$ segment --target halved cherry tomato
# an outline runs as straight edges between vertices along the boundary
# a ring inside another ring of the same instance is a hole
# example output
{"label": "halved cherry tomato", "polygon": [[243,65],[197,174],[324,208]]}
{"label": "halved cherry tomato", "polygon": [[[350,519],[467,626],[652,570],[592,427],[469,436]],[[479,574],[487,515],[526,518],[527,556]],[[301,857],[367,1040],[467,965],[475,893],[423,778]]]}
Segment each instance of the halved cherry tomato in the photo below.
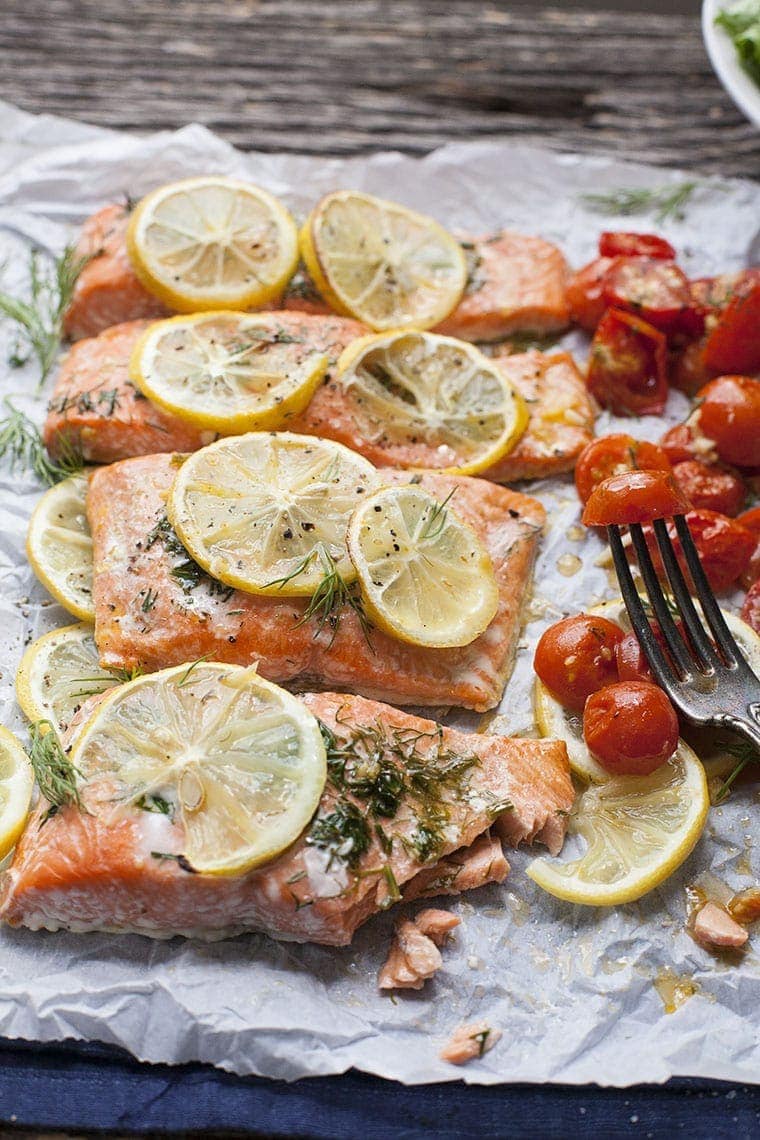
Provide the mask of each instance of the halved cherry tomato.
{"label": "halved cherry tomato", "polygon": [[756,633],[760,634],[760,580],[758,578],[750,588],[744,601],[741,611],[741,617]]}
{"label": "halved cherry tomato", "polygon": [[655,259],[672,260],[676,259],[676,251],[672,245],[663,238],[652,234],[614,231],[602,233],[599,240],[599,252],[602,257],[614,257],[623,256],[646,257]]}
{"label": "halved cherry tomato", "polygon": [[692,459],[696,457],[695,441],[691,426],[687,423],[680,423],[667,430],[660,439],[660,447],[667,456],[672,465]]}
{"label": "halved cherry tomato", "polygon": [[717,306],[720,310],[715,318],[708,321],[708,334],[704,351],[705,365],[714,373],[752,373],[760,370],[760,270],[748,270],[730,280],[732,285],[725,290],[729,298],[723,305]]}
{"label": "halved cherry tomato", "polygon": [[662,471],[630,471],[609,478],[601,482],[592,493],[585,507],[582,517],[583,524],[589,526],[626,525],[649,522],[655,519],[686,513],[691,508],[688,501],[673,481],[672,475]]}
{"label": "halved cherry tomato", "polygon": [[596,486],[606,478],[632,470],[660,470],[669,472],[672,468],[670,462],[663,450],[657,445],[644,441],[640,441],[625,433],[617,433],[595,439],[586,446],[578,459],[575,470],[575,483],[581,501],[585,504]]}
{"label": "halved cherry tomato", "polygon": [[566,288],[566,295],[573,322],[590,332],[595,330],[607,307],[607,302],[604,296],[604,279],[607,272],[614,262],[612,258],[599,257],[571,275]]}
{"label": "halved cherry tomato", "polygon": [[652,674],[645,655],[635,634],[632,632],[625,635],[621,642],[616,646],[616,658],[619,681],[652,681]]}
{"label": "halved cherry tomato", "polygon": [[584,738],[589,749],[607,771],[617,775],[648,775],[669,759],[678,746],[679,730],[677,715],[665,692],[655,685],[644,681],[627,681],[608,685],[590,696],[584,709],[583,724]]}
{"label": "halved cherry tomato", "polygon": [[760,576],[760,507],[754,507],[738,516],[737,522],[755,535],[756,539],[756,547],[747,567],[741,576],[741,584],[746,589],[750,588]]}
{"label": "halved cherry tomato", "polygon": [[714,376],[714,372],[707,368],[704,358],[705,336],[690,342],[673,352],[670,357],[669,378],[672,385],[688,395],[692,396]]}
{"label": "halved cherry tomato", "polygon": [[587,375],[588,388],[599,404],[617,414],[661,414],[665,407],[668,393],[666,339],[663,333],[629,313],[610,308],[601,319],[592,342]]}
{"label": "halved cherry tomato", "polygon": [[535,672],[563,706],[578,712],[582,710],[587,697],[601,687],[618,679],[614,648],[623,637],[623,631],[617,624],[602,617],[581,614],[559,621],[544,632],[537,646],[534,661]]}
{"label": "halved cherry tomato", "polygon": [[715,511],[731,517],[738,515],[746,499],[747,489],[745,483],[738,474],[723,467],[708,465],[700,461],[692,459],[677,463],[673,469],[674,481],[695,509],[703,508]]}
{"label": "halved cherry tomato", "polygon": [[[690,510],[685,516],[707,578],[715,593],[727,590],[744,572],[749,564],[756,546],[756,539],[752,532],[724,515],[710,510]],[[666,525],[678,560],[688,577],[679,537],[671,519]],[[651,528],[644,527],[649,548],[656,566],[661,567],[657,543]]]}
{"label": "halved cherry tomato", "polygon": [[651,325],[669,335],[680,334],[690,337],[698,337],[705,327],[702,313],[695,307],[688,280],[683,272],[672,262],[643,257],[618,258],[604,277],[604,293],[610,306],[632,312]]}
{"label": "halved cherry tomato", "polygon": [[698,391],[700,405],[695,419],[702,433],[714,441],[719,457],[726,462],[738,466],[754,467],[760,465],[760,381],[742,375],[725,375],[712,381]]}

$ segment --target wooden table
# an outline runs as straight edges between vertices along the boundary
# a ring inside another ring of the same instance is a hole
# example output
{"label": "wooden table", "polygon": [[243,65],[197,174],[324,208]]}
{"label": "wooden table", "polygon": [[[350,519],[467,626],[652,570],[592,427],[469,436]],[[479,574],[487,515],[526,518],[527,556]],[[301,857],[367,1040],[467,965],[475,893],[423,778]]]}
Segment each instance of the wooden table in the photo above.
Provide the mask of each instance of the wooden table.
{"label": "wooden table", "polygon": [[731,104],[710,69],[699,32],[699,0],[606,0],[555,0],[554,6],[527,0],[143,0],[4,0],[0,6],[0,96],[32,111],[52,112],[114,127],[143,131],[199,120],[242,148],[319,153],[348,153],[390,148],[421,153],[449,140],[518,137],[560,149],[624,154],[631,158],[724,173],[760,176],[760,135]]}

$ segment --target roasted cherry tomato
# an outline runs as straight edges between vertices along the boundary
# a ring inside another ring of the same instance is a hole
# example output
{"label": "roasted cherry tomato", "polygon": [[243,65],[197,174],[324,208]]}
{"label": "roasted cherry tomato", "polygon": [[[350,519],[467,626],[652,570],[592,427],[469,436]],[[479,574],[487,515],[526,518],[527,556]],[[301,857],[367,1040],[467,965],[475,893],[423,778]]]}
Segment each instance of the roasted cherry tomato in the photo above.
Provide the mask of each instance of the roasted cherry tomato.
{"label": "roasted cherry tomato", "polygon": [[751,586],[745,598],[741,611],[741,617],[756,633],[760,634],[760,578]]}
{"label": "roasted cherry tomato", "polygon": [[632,632],[625,635],[621,642],[616,646],[616,658],[619,681],[652,681],[652,674],[645,655],[635,634]]}
{"label": "roasted cherry tomato", "polygon": [[714,441],[719,457],[727,463],[742,467],[755,467],[760,465],[760,381],[744,376],[720,376],[706,385],[697,393],[700,404],[695,418],[702,433]]}
{"label": "roasted cherry tomato", "polygon": [[741,577],[741,585],[746,589],[750,588],[760,576],[760,507],[754,507],[738,516],[737,522],[756,536],[756,546],[749,563]]}
{"label": "roasted cherry tomato", "polygon": [[682,271],[672,262],[643,257],[618,258],[604,277],[604,293],[610,307],[632,312],[654,327],[669,335],[680,334],[690,337],[700,336],[704,326],[703,314],[694,305],[688,280]]}
{"label": "roasted cherry tomato", "polygon": [[671,475],[662,471],[630,471],[606,479],[595,488],[586,505],[582,517],[582,522],[587,526],[627,525],[685,513],[690,510],[690,504],[674,483]]}
{"label": "roasted cherry tomato", "polygon": [[657,686],[645,681],[627,681],[608,685],[590,696],[584,709],[583,724],[584,738],[589,749],[606,770],[616,775],[648,775],[669,759],[678,747],[679,729],[677,715],[664,691]]}
{"label": "roasted cherry tomato", "polygon": [[660,470],[669,472],[672,466],[666,455],[658,445],[638,440],[626,433],[617,433],[595,439],[586,446],[578,459],[575,470],[575,483],[581,501],[585,504],[595,487],[606,478],[632,470]]}
{"label": "roasted cherry tomato", "polygon": [[537,675],[563,706],[577,712],[581,711],[588,696],[601,687],[617,680],[617,668],[615,658],[615,647],[623,637],[623,631],[617,624],[602,617],[580,614],[560,621],[545,631],[538,643],[534,660],[534,668]]}
{"label": "roasted cherry tomato", "polygon": [[[752,532],[741,525],[735,520],[713,511],[701,509],[687,512],[686,518],[705,573],[714,591],[721,592],[729,588],[746,571],[756,547],[756,539]],[[680,541],[673,522],[669,520],[667,527],[675,552],[684,572],[688,575]],[[648,545],[656,566],[661,566],[655,537],[650,527],[645,529]]]}
{"label": "roasted cherry tomato", "polygon": [[590,332],[595,330],[607,307],[607,302],[604,296],[604,279],[607,272],[614,262],[612,258],[601,257],[596,259],[573,274],[570,278],[566,288],[566,294],[573,322]]}
{"label": "roasted cherry tomato", "polygon": [[705,338],[702,337],[696,341],[692,341],[671,353],[669,365],[669,378],[672,385],[688,395],[692,396],[716,374],[707,368],[704,358]]}
{"label": "roasted cherry tomato", "polygon": [[745,483],[737,473],[720,466],[710,465],[694,459],[677,463],[673,469],[674,481],[695,509],[705,508],[733,517],[738,515],[745,501],[747,490]]}
{"label": "roasted cherry tomato", "polygon": [[602,317],[592,342],[587,375],[587,386],[600,405],[617,414],[661,414],[665,406],[668,394],[666,339],[663,333],[638,318],[620,310],[610,309]]}
{"label": "roasted cherry tomato", "polygon": [[752,373],[760,370],[760,270],[746,270],[733,278],[715,279],[729,282],[718,299],[725,302],[715,306],[717,313],[708,320],[708,332],[704,352],[705,365],[715,374],[724,373]]}
{"label": "roasted cherry tomato", "polygon": [[667,430],[661,438],[659,445],[668,458],[672,465],[692,459],[697,457],[698,451],[694,433],[690,424],[682,422]]}
{"label": "roasted cherry tomato", "polygon": [[674,260],[676,256],[676,252],[673,246],[664,239],[656,235],[643,233],[623,232],[602,232],[599,241],[599,252],[602,257],[617,257],[622,256],[647,257],[655,259]]}

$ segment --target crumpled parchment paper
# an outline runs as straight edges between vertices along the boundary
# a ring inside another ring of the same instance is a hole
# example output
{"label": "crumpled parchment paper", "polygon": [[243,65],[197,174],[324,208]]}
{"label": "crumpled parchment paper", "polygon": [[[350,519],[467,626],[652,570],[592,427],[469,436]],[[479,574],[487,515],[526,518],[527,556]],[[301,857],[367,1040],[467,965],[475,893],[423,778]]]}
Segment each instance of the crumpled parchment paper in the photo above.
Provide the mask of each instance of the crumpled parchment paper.
{"label": "crumpled parchment paper", "polygon": [[[705,835],[683,869],[639,903],[603,911],[570,906],[543,893],[523,874],[530,852],[509,853],[513,871],[506,883],[449,903],[463,921],[444,953],[444,968],[424,990],[391,998],[377,994],[375,979],[388,947],[394,912],[372,919],[345,950],[278,943],[256,934],[217,944],[111,936],[0,930],[0,1035],[46,1041],[74,1038],[114,1042],[145,1061],[206,1061],[235,1072],[290,1079],[356,1068],[410,1084],[458,1079],[481,1084],[511,1081],[629,1084],[683,1074],[748,1081],[760,1080],[760,963],[752,948],[739,963],[725,964],[697,946],[684,930],[685,888],[707,867],[736,889],[757,881],[760,864],[755,848],[757,792],[747,784],[711,814]],[[686,270],[695,274],[740,268],[760,220],[760,185],[702,178],[682,220],[604,219],[580,203],[580,194],[623,186],[657,187],[696,176],[598,158],[579,158],[506,142],[450,145],[420,160],[386,152],[363,158],[333,159],[239,153],[198,125],[141,139],[45,116],[35,117],[0,104],[0,259],[4,288],[23,288],[29,242],[58,253],[87,214],[124,193],[136,198],[160,182],[211,170],[247,176],[284,198],[301,217],[320,194],[337,187],[360,187],[432,213],[448,226],[479,232],[505,225],[558,242],[575,265],[592,258],[600,228],[657,228],[676,244]],[[570,480],[554,480],[530,489],[548,506],[550,525],[538,566],[532,614],[500,712],[513,733],[533,729],[530,695],[532,648],[546,624],[616,593],[605,570],[594,564],[601,548],[594,536],[577,537],[578,502]],[[24,732],[12,692],[15,669],[26,641],[71,619],[37,585],[22,553],[26,521],[41,489],[31,477],[0,471],[0,689],[3,723]],[[479,1019],[503,1031],[501,1042],[480,1060],[458,1070],[437,1059],[442,1044],[461,1022]],[[47,392],[35,397],[35,367],[12,370],[5,363],[14,336],[0,325],[0,388],[41,423]],[[669,1015],[654,983],[664,974],[687,978],[695,995]],[[636,434],[656,439],[664,422],[650,418],[635,423]],[[581,560],[577,573],[564,577],[556,561],[570,550]],[[665,420],[681,419],[687,402],[674,392]],[[583,352],[583,338],[573,333],[565,342]],[[618,426],[604,415],[599,433]]]}

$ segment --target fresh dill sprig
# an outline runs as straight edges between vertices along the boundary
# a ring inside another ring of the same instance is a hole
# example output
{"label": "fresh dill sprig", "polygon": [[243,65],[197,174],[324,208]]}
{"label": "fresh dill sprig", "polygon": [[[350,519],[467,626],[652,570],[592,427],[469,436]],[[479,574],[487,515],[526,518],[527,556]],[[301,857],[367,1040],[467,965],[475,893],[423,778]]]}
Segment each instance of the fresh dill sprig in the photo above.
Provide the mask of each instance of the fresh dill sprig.
{"label": "fresh dill sprig", "polygon": [[712,803],[716,805],[722,803],[728,796],[734,783],[748,765],[760,759],[756,748],[750,744],[742,741],[730,741],[723,746],[726,754],[736,759],[737,763],[722,783],[712,798]]}
{"label": "fresh dill sprig", "polygon": [[306,609],[295,627],[300,627],[315,617],[317,623],[315,637],[319,635],[328,624],[332,632],[330,646],[334,641],[339,627],[341,612],[345,607],[351,608],[356,614],[363,634],[368,645],[372,649],[371,634],[372,626],[366,614],[361,597],[343,578],[332,555],[321,544],[302,559],[289,574],[267,583],[268,587],[282,587],[306,571],[317,556],[321,562],[322,576],[310,599]]}
{"label": "fresh dill sprig", "polygon": [[446,523],[447,513],[447,506],[455,492],[457,488],[453,488],[443,501],[437,502],[429,511],[420,530],[419,537],[422,540],[433,540],[439,537]]}
{"label": "fresh dill sprig", "polygon": [[178,688],[182,687],[187,684],[192,674],[196,667],[208,660],[212,654],[208,653],[191,662],[188,667],[180,679],[177,684]]}
{"label": "fresh dill sprig", "polygon": [[[22,339],[37,359],[40,367],[40,386],[44,383],[56,359],[60,345],[64,315],[71,300],[76,282],[89,257],[76,257],[73,246],[67,246],[59,257],[54,259],[51,267],[42,269],[40,250],[30,251],[29,276],[30,299],[25,300],[0,291],[0,315],[14,322]],[[14,350],[13,361],[18,366],[26,361],[19,357],[18,348]]]}
{"label": "fresh dill sprig", "polygon": [[600,214],[629,216],[639,214],[653,213],[657,222],[663,222],[669,218],[683,221],[686,207],[698,186],[697,181],[685,181],[674,185],[667,185],[655,188],[619,188],[608,193],[589,193],[581,195],[582,203]]}
{"label": "fresh dill sprig", "polygon": [[41,794],[56,809],[68,804],[75,804],[81,808],[81,801],[76,781],[77,772],[63,749],[57,734],[51,722],[43,719],[30,727],[31,745],[28,753]]}
{"label": "fresh dill sprig", "polygon": [[3,402],[9,414],[0,421],[0,459],[7,459],[12,472],[19,467],[32,471],[43,482],[52,485],[84,468],[84,462],[81,452],[65,434],[58,439],[59,456],[55,460],[49,455],[37,427],[29,417],[13,406],[8,396]]}

